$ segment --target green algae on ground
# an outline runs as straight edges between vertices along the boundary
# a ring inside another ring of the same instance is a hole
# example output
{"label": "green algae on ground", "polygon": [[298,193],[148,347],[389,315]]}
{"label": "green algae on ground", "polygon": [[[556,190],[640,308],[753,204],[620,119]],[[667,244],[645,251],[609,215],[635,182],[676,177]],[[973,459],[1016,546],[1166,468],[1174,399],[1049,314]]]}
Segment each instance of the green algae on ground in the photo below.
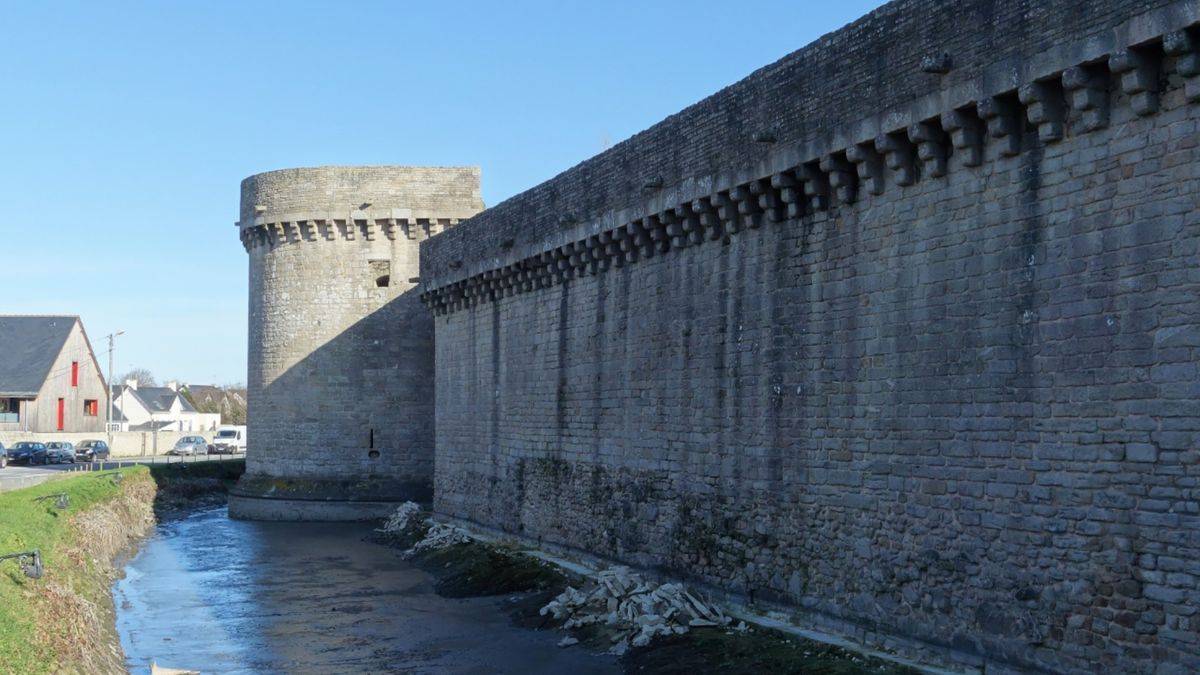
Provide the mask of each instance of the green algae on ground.
{"label": "green algae on ground", "polygon": [[556,567],[518,551],[474,542],[415,554],[413,561],[436,577],[435,589],[440,596],[457,598],[478,597],[565,588],[566,578]]}
{"label": "green algae on ground", "polygon": [[623,669],[628,673],[660,673],[686,675],[705,673],[739,674],[786,673],[824,675],[844,675],[873,673],[885,675],[916,675],[917,670],[834,646],[784,634],[775,630],[754,627],[745,632],[719,628],[695,628],[683,635],[657,639],[648,646],[633,649],[622,658]]}
{"label": "green algae on ground", "polygon": [[[753,625],[747,632],[723,628],[695,628],[682,635],[656,639],[647,646],[632,649],[620,659],[625,673],[675,673],[686,675],[709,673],[809,673],[821,675],[880,673],[884,675],[911,675],[919,671],[845,649]],[[583,580],[513,547],[474,542],[414,554],[412,561],[435,577],[435,589],[440,596],[460,598],[510,594],[509,607],[514,623],[535,630],[556,629],[563,623],[539,611],[570,583],[581,585]],[[613,645],[614,636],[625,634],[603,624],[592,624],[569,632],[587,649],[604,652]],[[424,522],[403,533],[382,534],[378,539],[396,548],[409,550],[429,529]]]}

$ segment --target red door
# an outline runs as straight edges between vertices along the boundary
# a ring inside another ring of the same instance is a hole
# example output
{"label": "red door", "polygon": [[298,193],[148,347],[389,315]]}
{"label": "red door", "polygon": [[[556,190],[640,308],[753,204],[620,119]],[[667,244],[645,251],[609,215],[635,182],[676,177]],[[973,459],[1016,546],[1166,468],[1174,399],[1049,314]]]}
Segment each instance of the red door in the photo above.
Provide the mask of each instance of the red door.
{"label": "red door", "polygon": [[65,400],[60,397],[57,401],[57,431],[63,431],[65,426]]}

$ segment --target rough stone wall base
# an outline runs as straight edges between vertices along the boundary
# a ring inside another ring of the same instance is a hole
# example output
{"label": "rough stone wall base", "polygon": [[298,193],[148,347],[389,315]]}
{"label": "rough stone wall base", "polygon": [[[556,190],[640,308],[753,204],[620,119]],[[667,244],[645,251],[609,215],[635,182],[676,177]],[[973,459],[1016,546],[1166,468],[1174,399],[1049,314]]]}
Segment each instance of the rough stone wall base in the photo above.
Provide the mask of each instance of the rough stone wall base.
{"label": "rough stone wall base", "polygon": [[357,483],[338,481],[287,480],[248,475],[244,477],[229,495],[229,513],[232,518],[244,520],[337,522],[342,521],[366,521],[387,517],[402,503],[411,500],[425,505],[431,501],[432,489],[428,483],[365,480]]}

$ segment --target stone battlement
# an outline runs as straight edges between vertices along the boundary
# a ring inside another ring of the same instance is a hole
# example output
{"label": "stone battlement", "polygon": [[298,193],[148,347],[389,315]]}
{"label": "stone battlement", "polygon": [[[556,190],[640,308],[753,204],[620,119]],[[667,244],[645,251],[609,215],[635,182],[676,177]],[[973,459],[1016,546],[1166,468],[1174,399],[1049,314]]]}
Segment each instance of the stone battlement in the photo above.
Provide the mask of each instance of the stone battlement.
{"label": "stone battlement", "polygon": [[[487,211],[422,246],[426,304],[441,313],[495,296],[549,286],[574,276],[606,270],[676,249],[858,201],[861,196],[946,175],[950,156],[960,155],[960,167],[978,167],[984,160],[983,145],[996,145],[1004,156],[1019,154],[1025,125],[1034,125],[1043,144],[1104,127],[1111,104],[1132,106],[1139,115],[1154,114],[1165,78],[1179,76],[1190,100],[1200,99],[1200,5],[1194,2],[1158,2],[1155,9],[1118,21],[1113,18],[1145,3],[1115,2],[998,3],[991,0],[964,2],[894,2],[569,171]],[[983,31],[959,31],[938,48],[930,40],[947,20],[978,24]],[[983,39],[989,27],[1015,32]],[[877,72],[865,66],[886,58],[890,65]]]}
{"label": "stone battlement", "polygon": [[250,176],[242,182],[240,217],[236,224],[245,248],[275,245],[288,242],[381,237],[420,240],[441,232],[482,210],[479,167],[335,166],[276,170]]}

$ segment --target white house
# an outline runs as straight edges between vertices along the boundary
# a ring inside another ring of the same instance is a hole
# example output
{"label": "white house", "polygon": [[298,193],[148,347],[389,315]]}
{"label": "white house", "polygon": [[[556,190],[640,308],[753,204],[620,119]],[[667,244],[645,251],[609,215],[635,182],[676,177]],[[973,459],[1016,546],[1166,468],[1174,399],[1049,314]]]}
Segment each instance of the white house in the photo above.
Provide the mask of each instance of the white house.
{"label": "white house", "polygon": [[221,424],[221,414],[199,413],[179,391],[177,382],[169,382],[167,387],[139,387],[136,381],[128,380],[125,384],[113,387],[112,395],[114,406],[113,419],[114,427],[122,431],[163,431],[196,432],[216,430]]}

